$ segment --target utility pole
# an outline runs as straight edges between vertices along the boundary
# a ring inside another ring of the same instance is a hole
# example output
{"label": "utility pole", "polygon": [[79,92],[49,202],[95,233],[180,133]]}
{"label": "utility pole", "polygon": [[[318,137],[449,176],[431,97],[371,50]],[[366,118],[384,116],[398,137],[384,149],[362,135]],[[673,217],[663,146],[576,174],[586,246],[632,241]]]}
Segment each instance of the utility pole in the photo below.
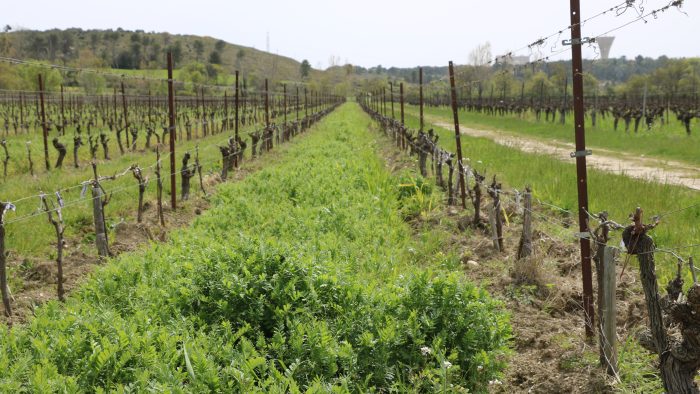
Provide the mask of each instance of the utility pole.
{"label": "utility pole", "polygon": [[591,261],[591,249],[589,237],[582,235],[588,233],[588,199],[586,158],[591,152],[586,150],[585,139],[584,117],[582,51],[580,4],[580,0],[570,0],[572,63],[573,78],[575,143],[576,151],[570,155],[576,159],[578,198],[580,244],[583,290],[583,302],[586,336],[591,339],[594,334],[594,318]]}

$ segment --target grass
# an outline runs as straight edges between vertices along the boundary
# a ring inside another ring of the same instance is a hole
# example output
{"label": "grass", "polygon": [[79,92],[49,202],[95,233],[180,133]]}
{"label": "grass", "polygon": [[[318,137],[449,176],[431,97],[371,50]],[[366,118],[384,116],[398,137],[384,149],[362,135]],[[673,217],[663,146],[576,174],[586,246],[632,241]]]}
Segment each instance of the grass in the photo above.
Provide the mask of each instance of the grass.
{"label": "grass", "polygon": [[64,305],[53,301],[36,310],[36,317],[25,326],[0,329],[0,392],[131,392],[154,391],[183,392],[426,392],[448,387],[483,392],[502,366],[498,360],[510,333],[502,307],[455,272],[460,262],[455,256],[421,253],[424,247],[433,248],[435,244],[415,239],[400,213],[400,180],[389,175],[377,153],[376,135],[368,130],[369,120],[355,104],[347,104],[314,128],[309,136],[279,149],[284,153],[277,162],[240,182],[220,185],[213,208],[197,219],[192,228],[175,235],[173,241],[133,255],[125,255],[98,270]]}
{"label": "grass", "polygon": [[[476,138],[462,135],[463,152],[471,165],[490,176],[496,175],[506,184],[506,189],[514,187],[521,190],[526,184],[533,188],[534,197],[575,212],[577,204],[577,192],[574,186],[575,176],[575,164],[565,163],[548,157],[524,152],[499,145],[485,138]],[[622,224],[627,224],[626,218],[637,205],[645,209],[647,219],[655,214],[672,211],[700,202],[700,192],[677,186],[665,185],[589,169],[589,202],[592,213],[606,210]],[[621,392],[645,392],[662,393],[663,389],[656,367],[656,356],[641,348],[633,338],[629,337],[618,347],[621,382],[615,388]],[[658,247],[667,249],[676,246],[697,244],[700,237],[697,223],[700,218],[700,208],[696,207],[664,216],[661,223],[652,233]],[[567,229],[562,226],[559,220],[571,217],[553,209],[549,220],[535,217],[535,228],[544,228],[575,241],[572,235],[578,230],[575,225]],[[656,253],[656,261],[659,286],[663,287],[676,274],[676,256],[666,253]],[[441,146],[455,152],[454,130],[448,130],[426,122],[426,128],[433,128],[440,136]],[[411,129],[419,129],[417,111],[408,111],[405,122]],[[594,366],[595,353],[589,352],[572,361],[585,365]],[[697,247],[676,250],[683,256],[693,256]],[[693,282],[688,270],[683,270],[686,288]],[[622,264],[636,265],[636,258],[623,258]],[[619,233],[608,244],[615,246],[620,243]],[[580,366],[572,364],[572,369]]]}
{"label": "grass", "polygon": [[[700,166],[700,157],[697,153],[700,146],[700,122],[694,121],[691,126],[692,134],[688,137],[683,126],[671,112],[671,123],[663,126],[657,120],[651,131],[647,131],[644,125],[640,124],[638,133],[633,132],[634,120],[629,133],[624,133],[624,121],[620,120],[617,132],[613,128],[613,119],[611,115],[603,119],[598,115],[597,125],[594,129],[590,123],[590,118],[586,118],[586,145],[592,149],[601,148],[613,151],[667,160],[673,160]],[[573,115],[567,114],[566,125],[560,125],[558,116],[555,122],[536,121],[534,114],[528,113],[521,118],[516,115],[495,116],[469,111],[459,110],[460,124],[467,127],[501,131],[546,140],[553,140],[565,143],[573,143]],[[425,117],[437,117],[450,123],[452,119],[452,110],[446,107],[425,107]],[[418,113],[417,106],[406,106],[413,113]]]}
{"label": "grass", "polygon": [[[68,137],[61,137],[69,151],[60,170],[52,168],[58,153],[50,146],[51,171],[45,171],[42,139],[39,132],[7,138],[11,159],[7,178],[2,185],[0,196],[4,201],[14,201],[18,211],[5,215],[8,222],[35,214],[40,201],[38,197],[17,201],[28,196],[38,195],[41,190],[51,195],[54,191],[61,191],[61,195],[67,206],[63,212],[66,225],[66,237],[78,236],[83,230],[83,225],[92,221],[92,203],[89,190],[83,198],[81,182],[92,179],[93,173],[90,163],[89,147],[83,146],[80,150],[80,169],[73,168],[72,141],[68,144]],[[101,145],[98,152],[98,174],[105,176],[121,174],[134,163],[144,168],[144,173],[150,180],[144,200],[154,202],[156,197],[155,177],[156,143],[155,136],[151,142],[151,149],[144,149],[145,137],[142,130],[138,139],[138,149],[134,152],[126,151],[124,155],[119,154],[115,135],[110,135],[109,148],[111,160],[104,160]],[[44,214],[20,222],[8,224],[8,247],[22,256],[45,256],[53,248],[49,245],[54,239],[53,229],[47,222]],[[114,223],[135,218],[136,208],[135,199],[138,195],[138,184],[131,174],[127,174],[113,181],[104,181],[103,186],[107,193],[113,193],[113,198],[106,209],[108,219]],[[225,143],[232,133],[226,132],[186,141],[184,138],[176,143],[176,171],[181,169],[181,159],[186,152],[191,152],[193,165],[195,150],[199,145],[200,160],[205,174],[219,172],[221,168],[221,154],[217,146]],[[170,187],[169,176],[170,170],[167,144],[161,146],[162,174],[164,186],[164,201],[169,201]],[[35,175],[30,177],[24,141],[31,141]],[[246,133],[261,126],[242,126],[240,132],[244,139]],[[192,195],[197,193],[199,185],[196,176],[192,181]],[[179,186],[180,175],[176,178]],[[248,138],[248,150],[251,145]]]}
{"label": "grass", "polygon": [[[577,212],[577,197],[575,164],[562,162],[546,156],[522,152],[516,149],[502,146],[490,140],[462,135],[463,154],[471,165],[489,178],[496,174],[507,188],[523,190],[525,186],[532,186],[534,198],[566,209],[571,212]],[[628,223],[627,218],[638,206],[644,209],[647,222],[652,216],[691,206],[700,202],[700,193],[683,187],[656,183],[601,171],[589,168],[588,173],[589,207],[591,212],[608,211],[613,219],[624,225]],[[663,216],[661,225],[651,232],[659,248],[669,249],[698,244],[700,239],[700,230],[697,225],[700,215],[700,206]],[[657,252],[656,257],[660,283],[664,286],[675,274],[677,258],[670,254]],[[425,122],[428,126],[434,128],[440,136],[441,145],[452,152],[456,151],[454,131]],[[406,113],[406,121],[409,127],[418,130],[419,120],[414,111]],[[686,257],[695,253],[696,247],[678,249],[678,253]],[[692,282],[689,271],[685,270],[685,286]],[[557,222],[557,217],[561,212],[553,211],[551,222]],[[616,236],[608,245],[619,245],[620,238]],[[577,230],[574,226],[568,230],[572,237]],[[636,264],[636,259],[631,258],[629,263]]]}

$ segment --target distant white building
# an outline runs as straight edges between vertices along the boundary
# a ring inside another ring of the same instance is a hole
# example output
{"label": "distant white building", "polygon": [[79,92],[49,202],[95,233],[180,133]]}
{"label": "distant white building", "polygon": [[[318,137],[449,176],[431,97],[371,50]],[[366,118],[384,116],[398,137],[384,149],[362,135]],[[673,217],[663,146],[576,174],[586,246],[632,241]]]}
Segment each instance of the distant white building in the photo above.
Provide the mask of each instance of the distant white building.
{"label": "distant white building", "polygon": [[600,55],[602,59],[608,59],[611,47],[615,38],[614,36],[606,36],[604,37],[597,37],[596,40],[598,47],[600,51]]}

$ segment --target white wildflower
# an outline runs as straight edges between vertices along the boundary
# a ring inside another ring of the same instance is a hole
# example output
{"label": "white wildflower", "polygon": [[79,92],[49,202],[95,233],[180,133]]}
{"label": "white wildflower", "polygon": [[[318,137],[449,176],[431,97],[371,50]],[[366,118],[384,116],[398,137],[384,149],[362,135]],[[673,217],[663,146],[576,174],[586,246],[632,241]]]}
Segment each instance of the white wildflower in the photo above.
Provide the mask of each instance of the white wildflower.
{"label": "white wildflower", "polygon": [[428,347],[426,346],[424,346],[420,348],[421,353],[425,356],[431,354],[432,350]]}
{"label": "white wildflower", "polygon": [[489,381],[489,385],[502,385],[502,382],[500,380],[497,379]]}
{"label": "white wildflower", "polygon": [[479,365],[478,367],[477,365],[477,370],[480,371],[482,371],[484,367],[482,366],[484,365]]}
{"label": "white wildflower", "polygon": [[443,367],[446,369],[450,369],[448,368],[452,367],[452,363],[451,363],[448,361],[443,361]]}

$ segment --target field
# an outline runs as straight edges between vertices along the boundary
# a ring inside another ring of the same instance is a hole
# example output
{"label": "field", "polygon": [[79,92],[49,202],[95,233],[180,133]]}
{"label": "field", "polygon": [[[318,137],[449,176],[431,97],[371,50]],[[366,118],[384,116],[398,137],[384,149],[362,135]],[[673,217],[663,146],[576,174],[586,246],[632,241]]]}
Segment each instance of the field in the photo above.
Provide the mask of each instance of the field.
{"label": "field", "polygon": [[[593,149],[600,148],[617,152],[622,152],[668,160],[675,160],[696,166],[700,165],[700,158],[697,154],[697,147],[700,142],[700,123],[697,119],[693,122],[691,135],[687,135],[681,123],[677,121],[671,112],[671,122],[663,125],[657,120],[650,131],[643,124],[636,134],[632,129],[627,134],[624,130],[624,122],[621,121],[617,131],[614,131],[612,115],[604,119],[598,116],[596,127],[592,127],[589,116],[586,123],[587,133],[586,137],[587,145]],[[554,140],[566,143],[573,143],[573,115],[566,116],[566,122],[563,126],[557,117],[556,122],[537,121],[533,113],[529,111],[523,115],[510,114],[501,116],[462,110],[459,112],[460,120],[465,126],[480,129],[499,130],[544,140]],[[424,111],[428,122],[434,117],[451,121],[453,111],[448,107],[426,107]],[[409,106],[412,112],[417,112],[417,107]]]}
{"label": "field", "polygon": [[118,259],[94,273],[64,304],[52,301],[37,310],[36,316],[25,326],[4,330],[0,346],[4,365],[0,372],[2,391],[91,391],[99,387],[117,392],[151,390],[185,392],[219,391],[234,392],[347,392],[383,390],[416,391],[467,388],[481,393],[498,374],[509,335],[509,324],[499,304],[459,275],[460,258],[452,253],[433,253],[442,246],[434,240],[416,238],[398,213],[401,202],[399,180],[387,172],[377,154],[378,145],[367,126],[369,122],[356,106],[347,104],[289,147],[268,166],[240,182],[220,185],[210,210],[196,220],[191,229],[178,232],[168,244],[155,246]]}
{"label": "field", "polygon": [[[700,246],[699,59],[587,59],[586,74],[570,74],[572,62],[540,59],[524,65],[511,64],[510,54],[492,59],[488,43],[475,49],[468,65],[405,68],[361,67],[332,54],[327,70],[315,70],[308,63],[207,37],[127,30],[13,30],[8,24],[0,38],[0,242],[0,392],[337,393],[696,393],[700,383],[700,285],[693,259]],[[584,85],[586,127],[588,212],[579,208],[574,140],[573,78]],[[676,1],[652,11],[628,1],[596,15],[637,13],[640,21],[684,4]],[[454,101],[462,131],[456,139],[450,98]],[[539,51],[559,33],[527,46]],[[165,55],[174,78],[166,80]]]}
{"label": "field", "polygon": [[[626,223],[629,215],[639,206],[645,210],[647,217],[673,212],[662,218],[662,223],[654,232],[654,239],[661,249],[696,244],[700,233],[697,227],[697,221],[700,216],[700,208],[697,204],[700,193],[686,188],[653,182],[634,179],[625,176],[589,169],[589,194],[596,197],[590,200],[590,208],[593,213],[606,211],[621,224]],[[551,215],[570,219],[570,229],[563,228],[564,236],[574,238],[576,215],[577,197],[575,185],[575,163],[564,163],[546,156],[521,152],[515,148],[504,147],[486,139],[463,136],[463,151],[472,166],[489,177],[496,175],[507,187],[522,190],[527,186],[532,187],[533,195],[545,202],[567,210],[562,212],[555,208],[551,209]],[[671,254],[658,254],[659,281],[664,284],[675,275],[677,258]],[[454,131],[432,125],[429,118],[426,127],[434,127],[447,149],[454,150]],[[416,130],[419,126],[418,111],[413,107],[407,112],[406,123]],[[468,127],[480,127],[467,117],[462,125]],[[686,271],[686,286],[692,283],[690,272]],[[691,144],[677,143],[672,145],[678,149]],[[612,238],[611,245],[619,244],[620,238]],[[678,251],[683,254],[693,253],[692,249]],[[687,206],[692,208],[674,212]],[[547,219],[556,223],[557,219]]]}

